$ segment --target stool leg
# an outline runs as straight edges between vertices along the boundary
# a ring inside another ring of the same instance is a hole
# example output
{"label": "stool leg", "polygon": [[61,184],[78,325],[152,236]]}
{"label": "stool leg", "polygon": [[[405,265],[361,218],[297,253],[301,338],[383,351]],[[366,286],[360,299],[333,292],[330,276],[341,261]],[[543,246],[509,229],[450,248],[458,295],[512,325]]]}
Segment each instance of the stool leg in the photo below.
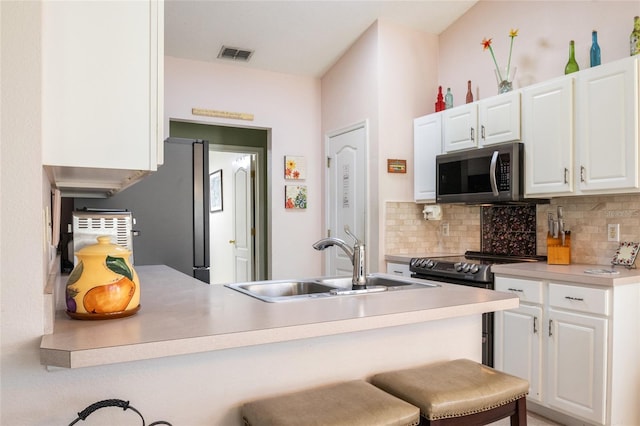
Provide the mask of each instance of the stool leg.
{"label": "stool leg", "polygon": [[510,418],[510,422],[511,426],[527,426],[527,421],[526,400],[526,396],[521,398],[516,401],[516,409],[514,414]]}

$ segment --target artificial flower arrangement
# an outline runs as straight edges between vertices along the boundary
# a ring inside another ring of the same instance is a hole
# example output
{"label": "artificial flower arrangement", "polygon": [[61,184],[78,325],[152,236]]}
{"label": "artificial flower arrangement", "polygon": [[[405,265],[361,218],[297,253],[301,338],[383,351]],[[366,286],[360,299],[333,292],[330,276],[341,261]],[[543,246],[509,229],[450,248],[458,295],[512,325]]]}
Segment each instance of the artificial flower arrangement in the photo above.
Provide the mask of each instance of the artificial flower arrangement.
{"label": "artificial flower arrangement", "polygon": [[493,60],[496,67],[496,71],[501,82],[509,78],[510,72],[510,67],[512,52],[514,38],[518,35],[518,29],[511,29],[509,33],[509,37],[511,38],[509,54],[505,78],[503,78],[499,67],[496,60],[492,46],[492,38],[487,39],[485,38],[482,40],[483,50],[489,49]]}

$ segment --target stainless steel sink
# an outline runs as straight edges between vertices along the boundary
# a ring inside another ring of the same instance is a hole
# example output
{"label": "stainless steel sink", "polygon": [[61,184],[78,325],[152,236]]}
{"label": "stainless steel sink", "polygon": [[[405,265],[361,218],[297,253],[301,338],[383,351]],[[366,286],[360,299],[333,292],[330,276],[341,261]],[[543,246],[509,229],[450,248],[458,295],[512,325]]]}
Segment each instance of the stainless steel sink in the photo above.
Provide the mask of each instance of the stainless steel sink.
{"label": "stainless steel sink", "polygon": [[363,294],[412,289],[439,287],[439,285],[419,280],[383,274],[369,274],[367,278],[367,289],[352,290],[352,277],[338,277],[318,278],[301,280],[263,281],[243,283],[228,284],[224,286],[266,302],[280,302],[318,298],[333,297],[347,295]]}

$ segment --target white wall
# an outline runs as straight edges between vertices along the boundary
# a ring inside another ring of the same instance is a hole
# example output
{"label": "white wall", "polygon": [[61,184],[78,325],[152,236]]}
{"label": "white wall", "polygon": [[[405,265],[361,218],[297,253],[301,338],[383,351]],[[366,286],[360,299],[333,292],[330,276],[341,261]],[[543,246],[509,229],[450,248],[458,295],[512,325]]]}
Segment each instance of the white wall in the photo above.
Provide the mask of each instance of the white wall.
{"label": "white wall", "polygon": [[[235,66],[215,64],[165,57],[165,130],[170,119],[224,125],[270,129],[270,153],[267,172],[271,179],[271,188],[268,196],[271,203],[271,245],[267,248],[271,256],[272,279],[296,278],[321,275],[321,254],[312,248],[312,243],[321,238],[322,188],[321,184],[322,148],[320,132],[320,81],[312,78],[260,71]],[[307,160],[308,176],[305,182],[308,187],[308,208],[304,210],[285,210],[284,205],[284,155],[304,156]],[[211,118],[191,115],[192,108],[197,108],[254,114],[254,121]]]}
{"label": "white wall", "polygon": [[[322,132],[326,134],[363,120],[369,120],[368,173],[368,206],[369,234],[367,240],[370,271],[385,271],[384,252],[384,206],[386,201],[413,201],[413,118],[427,113],[429,101],[428,93],[436,76],[437,66],[437,37],[401,27],[386,21],[378,21],[371,26],[327,73],[322,80]],[[407,159],[408,174],[387,174],[387,159]]]}
{"label": "white wall", "polygon": [[492,38],[494,50],[499,66],[506,67],[510,40],[508,35],[511,28],[519,29],[519,35],[515,38],[511,64],[518,67],[513,88],[519,88],[564,75],[564,69],[568,59],[569,41],[573,39],[576,44],[576,59],[581,69],[589,68],[589,54],[592,30],[598,31],[598,43],[601,48],[602,64],[629,56],[629,36],[633,28],[633,17],[640,14],[640,4],[637,0],[619,1],[480,1],[464,15],[442,33],[439,38],[440,47],[439,82],[444,88],[451,87],[454,97],[454,105],[464,104],[468,80],[472,80],[474,91],[479,87],[480,99],[496,95],[497,89],[494,73],[494,65],[489,51],[483,51],[481,43],[484,38]]}

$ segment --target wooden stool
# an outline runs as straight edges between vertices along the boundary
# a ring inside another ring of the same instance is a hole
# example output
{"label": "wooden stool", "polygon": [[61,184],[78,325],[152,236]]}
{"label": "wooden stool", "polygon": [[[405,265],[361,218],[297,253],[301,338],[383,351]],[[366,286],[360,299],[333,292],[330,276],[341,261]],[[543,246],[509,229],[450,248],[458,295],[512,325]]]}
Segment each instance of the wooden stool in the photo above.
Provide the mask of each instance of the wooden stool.
{"label": "wooden stool", "polygon": [[423,424],[435,426],[456,425],[484,425],[510,416],[512,426],[526,426],[526,396],[529,386],[528,381],[493,369],[466,359],[460,359],[453,361],[440,362],[420,367],[378,374],[372,378],[372,384],[420,408]]}
{"label": "wooden stool", "polygon": [[420,413],[418,408],[381,390],[362,380],[351,381],[268,398],[244,404],[241,410],[244,424],[248,426],[291,426],[310,425],[335,426],[417,426],[420,421]]}

